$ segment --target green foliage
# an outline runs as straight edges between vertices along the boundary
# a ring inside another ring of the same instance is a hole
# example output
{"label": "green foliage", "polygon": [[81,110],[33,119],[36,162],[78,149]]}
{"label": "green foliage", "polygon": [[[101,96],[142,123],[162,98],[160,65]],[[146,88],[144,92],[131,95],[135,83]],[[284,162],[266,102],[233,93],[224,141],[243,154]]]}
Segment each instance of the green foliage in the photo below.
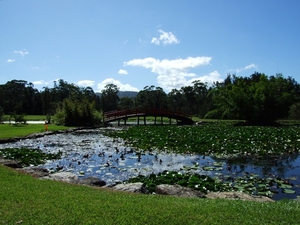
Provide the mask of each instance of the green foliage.
{"label": "green foliage", "polygon": [[155,109],[163,109],[167,108],[167,96],[166,94],[161,87],[156,87],[153,85],[149,86],[145,86],[143,90],[139,92],[136,98],[136,106],[139,108],[146,109],[144,108]]}
{"label": "green foliage", "polygon": [[[286,184],[285,181],[279,178],[269,177],[265,179],[260,177],[255,174],[251,174],[247,173],[243,176],[238,177],[226,175],[225,176],[221,175],[217,177],[212,178],[208,176],[201,174],[195,173],[190,171],[194,169],[197,169],[198,165],[194,165],[190,167],[186,167],[182,168],[180,172],[172,171],[166,170],[160,173],[156,174],[151,174],[147,176],[141,175],[133,177],[125,182],[128,183],[142,182],[144,186],[145,193],[155,193],[157,185],[164,184],[172,185],[177,184],[184,187],[188,187],[195,190],[199,191],[203,193],[214,192],[228,192],[237,191],[247,193],[251,195],[257,196],[261,196],[272,197],[276,193],[280,191],[287,194],[292,194],[296,193],[291,184]],[[222,168],[218,165],[209,169],[210,171],[217,168]],[[186,172],[188,173],[181,172],[185,170],[190,172]]]}
{"label": "green foliage", "polygon": [[53,120],[56,125],[64,125],[65,123],[66,114],[64,110],[60,108],[58,110],[57,108],[56,114],[55,112],[54,118]]}
{"label": "green foliage", "polygon": [[58,124],[68,126],[88,126],[99,125],[101,122],[101,114],[97,113],[94,107],[94,104],[89,102],[87,99],[83,98],[83,99],[68,98],[63,101],[63,105],[62,108],[58,109],[55,115],[55,123]]}
{"label": "green foliage", "polygon": [[0,105],[0,122],[2,122],[3,121],[4,111],[2,107]]}
{"label": "green foliage", "polygon": [[208,113],[205,118],[217,117],[221,116],[222,118],[233,119],[238,119],[245,120],[254,124],[268,124],[278,119],[286,118],[288,115],[288,111],[291,106],[299,100],[300,88],[299,84],[292,78],[285,78],[280,74],[268,77],[265,74],[253,73],[250,78],[246,77],[238,77],[234,75],[230,75],[225,79],[224,83],[217,83],[215,87],[210,91],[215,108]]}
{"label": "green foliage", "polygon": [[120,98],[120,100],[118,104],[119,107],[118,108],[122,110],[131,109],[133,109],[135,107],[134,102],[135,101],[131,98],[127,97],[124,97]]}
{"label": "green foliage", "polygon": [[98,125],[102,123],[103,121],[103,115],[102,111],[94,110],[93,115],[93,120],[95,125]]}
{"label": "green foliage", "polygon": [[300,102],[296,102],[298,103],[293,104],[290,109],[289,114],[289,118],[293,120],[300,120]]}
{"label": "green foliage", "polygon": [[12,118],[12,121],[13,119],[16,125],[19,124],[26,124],[26,118],[25,120],[26,115],[24,114],[18,114],[14,113],[10,115],[10,121]]}
{"label": "green foliage", "polygon": [[105,112],[110,111],[116,110],[118,107],[118,103],[120,99],[119,99],[118,95],[119,89],[116,85],[112,84],[108,84],[104,87],[106,88],[102,90],[101,99],[102,110]]}
{"label": "green foliage", "polygon": [[[162,184],[167,184],[172,185],[177,184],[182,186],[187,187],[206,193],[209,191],[219,192],[217,191],[225,191],[226,186],[223,184],[209,177],[209,176],[191,173],[182,173],[174,171],[168,171],[166,170],[161,173],[156,174],[152,174],[148,176],[140,175],[130,179],[126,182],[131,183],[138,182],[142,182],[149,193],[155,192],[156,186]],[[227,190],[232,190],[232,188],[227,188]]]}
{"label": "green foliage", "polygon": [[5,159],[10,159],[19,161],[22,166],[28,166],[32,165],[36,166],[45,163],[45,160],[59,159],[61,158],[61,154],[60,152],[56,154],[47,154],[43,152],[39,149],[18,148],[17,148],[8,148],[4,149],[0,149],[0,156],[4,158]]}
{"label": "green foliage", "polygon": [[296,126],[268,127],[235,126],[229,125],[180,126],[174,126],[137,126],[131,127],[125,130],[117,131],[106,134],[115,137],[121,137],[135,147],[146,150],[158,149],[164,151],[168,151],[180,153],[196,153],[202,155],[208,155],[216,157],[229,157],[246,156],[257,157],[269,155],[280,155],[284,153],[292,153],[300,150],[300,127]]}

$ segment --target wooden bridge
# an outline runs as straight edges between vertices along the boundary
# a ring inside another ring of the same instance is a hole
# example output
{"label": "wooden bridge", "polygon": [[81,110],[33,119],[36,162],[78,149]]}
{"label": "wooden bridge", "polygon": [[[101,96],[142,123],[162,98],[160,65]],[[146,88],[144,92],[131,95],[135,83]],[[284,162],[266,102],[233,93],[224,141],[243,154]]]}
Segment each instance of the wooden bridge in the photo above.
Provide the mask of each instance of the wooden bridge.
{"label": "wooden bridge", "polygon": [[114,121],[118,121],[118,125],[120,125],[120,121],[123,120],[125,125],[128,118],[137,117],[137,125],[141,124],[140,123],[140,116],[141,118],[142,116],[144,125],[146,125],[146,117],[149,116],[153,116],[154,118],[154,124],[157,124],[157,117],[161,117],[161,121],[160,124],[163,124],[163,117],[169,118],[169,124],[173,123],[172,122],[172,119],[175,119],[177,124],[182,125],[190,125],[194,124],[194,121],[189,117],[180,112],[176,112],[168,110],[154,109],[132,109],[130,110],[118,110],[107,112],[104,113],[103,118],[105,123],[109,123]]}

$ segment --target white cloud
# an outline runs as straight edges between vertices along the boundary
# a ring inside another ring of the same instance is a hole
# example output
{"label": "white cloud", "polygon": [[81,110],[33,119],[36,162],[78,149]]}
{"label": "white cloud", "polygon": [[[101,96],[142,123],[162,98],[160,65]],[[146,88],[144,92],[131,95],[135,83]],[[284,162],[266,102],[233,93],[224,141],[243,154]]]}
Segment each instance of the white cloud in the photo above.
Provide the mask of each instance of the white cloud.
{"label": "white cloud", "polygon": [[46,85],[49,83],[44,81],[44,80],[41,80],[32,82],[34,85]]}
{"label": "white cloud", "polygon": [[10,63],[15,62],[15,59],[8,59],[6,62]]}
{"label": "white cloud", "polygon": [[120,74],[124,74],[125,75],[129,73],[125,70],[121,69],[117,72]]}
{"label": "white cloud", "polygon": [[206,75],[202,76],[196,77],[186,82],[185,86],[188,86],[193,85],[192,82],[198,80],[199,80],[204,83],[208,83],[208,85],[210,85],[217,81],[220,82],[224,81],[224,80],[221,76],[218,71],[214,71]]}
{"label": "white cloud", "polygon": [[254,69],[252,68],[257,69],[258,68],[255,64],[251,63],[253,64],[250,64],[244,67],[239,68],[234,70],[236,73],[240,73],[240,72],[250,69]]}
{"label": "white cloud", "polygon": [[114,84],[119,87],[119,90],[122,91],[137,91],[138,93],[139,89],[136,88],[131,86],[132,85],[127,84],[123,84],[118,80],[116,80],[112,78],[107,78],[97,85],[98,89],[97,92],[101,92],[107,84]]}
{"label": "white cloud", "polygon": [[[201,77],[198,76],[194,73],[190,73],[189,70],[200,66],[209,65],[212,58],[211,57],[207,57],[201,56],[203,57],[189,57],[185,59],[181,59],[169,60],[168,59],[160,60],[154,58],[134,59],[124,63],[124,66],[138,66],[143,67],[149,69],[154,73],[158,75],[157,80],[158,84],[164,89],[169,91],[175,88],[179,90],[182,86],[186,86],[189,83],[191,83],[190,80],[195,80],[197,79],[203,82],[213,83],[212,82],[220,79],[218,72],[215,71],[208,75]],[[193,77],[192,79],[188,79],[189,77]]]}
{"label": "white cloud", "polygon": [[157,45],[160,45],[161,41],[163,45],[174,44],[178,44],[180,42],[172,32],[166,32],[162,30],[157,30],[160,32],[160,36],[157,38],[158,37],[153,37],[151,41],[151,43],[153,43]]}
{"label": "white cloud", "polygon": [[91,87],[94,86],[95,82],[91,80],[80,80],[82,81],[78,81],[78,85],[80,86],[89,87],[87,86]]}
{"label": "white cloud", "polygon": [[14,51],[14,53],[21,54],[19,55],[24,56],[28,54],[28,51],[24,50],[22,51]]}

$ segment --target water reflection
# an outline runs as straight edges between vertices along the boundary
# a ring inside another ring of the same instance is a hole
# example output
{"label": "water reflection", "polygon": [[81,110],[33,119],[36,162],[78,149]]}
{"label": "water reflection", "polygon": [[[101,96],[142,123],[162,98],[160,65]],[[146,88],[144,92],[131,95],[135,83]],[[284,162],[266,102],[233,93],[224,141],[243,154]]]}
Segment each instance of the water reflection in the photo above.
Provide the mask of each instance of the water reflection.
{"label": "water reflection", "polygon": [[[299,170],[300,160],[298,154],[283,155],[279,157],[273,157],[269,156],[264,158],[254,159],[251,157],[247,157],[232,159],[218,159],[205,156],[195,155],[170,154],[157,151],[149,152],[142,152],[128,146],[120,139],[111,139],[104,135],[108,128],[78,131],[73,133],[57,134],[34,139],[21,140],[15,143],[0,144],[0,149],[4,148],[17,147],[38,148],[47,153],[52,153],[63,152],[62,159],[58,160],[47,161],[42,167],[46,168],[53,171],[68,171],[77,174],[80,178],[94,176],[106,181],[107,184],[112,184],[123,181],[138,175],[148,175],[152,173],[158,173],[167,170],[173,170],[178,171],[195,165],[192,171],[198,173],[214,177],[223,174],[234,176],[242,176],[246,173],[253,173],[258,174],[262,177],[280,177],[283,179],[292,179],[296,193],[292,195],[280,193],[273,197],[274,199],[289,198],[295,198],[299,193],[299,180],[300,168]],[[218,170],[205,170],[217,162],[223,162]]]}

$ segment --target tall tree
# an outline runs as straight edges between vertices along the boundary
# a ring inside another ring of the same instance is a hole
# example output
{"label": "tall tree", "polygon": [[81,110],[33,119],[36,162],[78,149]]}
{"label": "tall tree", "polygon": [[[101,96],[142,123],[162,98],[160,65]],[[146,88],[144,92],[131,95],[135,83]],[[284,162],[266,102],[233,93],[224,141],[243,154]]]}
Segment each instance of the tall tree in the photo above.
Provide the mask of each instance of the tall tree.
{"label": "tall tree", "polygon": [[110,111],[117,110],[118,106],[118,101],[120,100],[118,96],[119,88],[117,85],[113,84],[107,84],[101,92],[101,102],[102,108],[104,112]]}
{"label": "tall tree", "polygon": [[128,97],[123,97],[121,98],[120,99],[120,100],[118,104],[119,107],[117,107],[123,110],[133,109],[135,107],[134,100],[132,98]]}
{"label": "tall tree", "polygon": [[167,95],[161,87],[156,87],[153,85],[149,86],[145,86],[143,90],[139,92],[136,98],[136,103],[137,107],[141,108],[156,109],[163,109],[167,108]]}
{"label": "tall tree", "polygon": [[207,114],[206,117],[220,115],[224,118],[229,118],[242,119],[255,124],[268,124],[278,119],[287,117],[289,109],[299,98],[298,89],[299,91],[299,85],[294,80],[292,83],[290,79],[286,79],[280,74],[269,77],[262,73],[255,73],[248,77],[238,77],[234,75],[228,75],[223,84],[218,84],[212,89],[211,93],[213,96],[213,100],[215,107],[215,109]]}

